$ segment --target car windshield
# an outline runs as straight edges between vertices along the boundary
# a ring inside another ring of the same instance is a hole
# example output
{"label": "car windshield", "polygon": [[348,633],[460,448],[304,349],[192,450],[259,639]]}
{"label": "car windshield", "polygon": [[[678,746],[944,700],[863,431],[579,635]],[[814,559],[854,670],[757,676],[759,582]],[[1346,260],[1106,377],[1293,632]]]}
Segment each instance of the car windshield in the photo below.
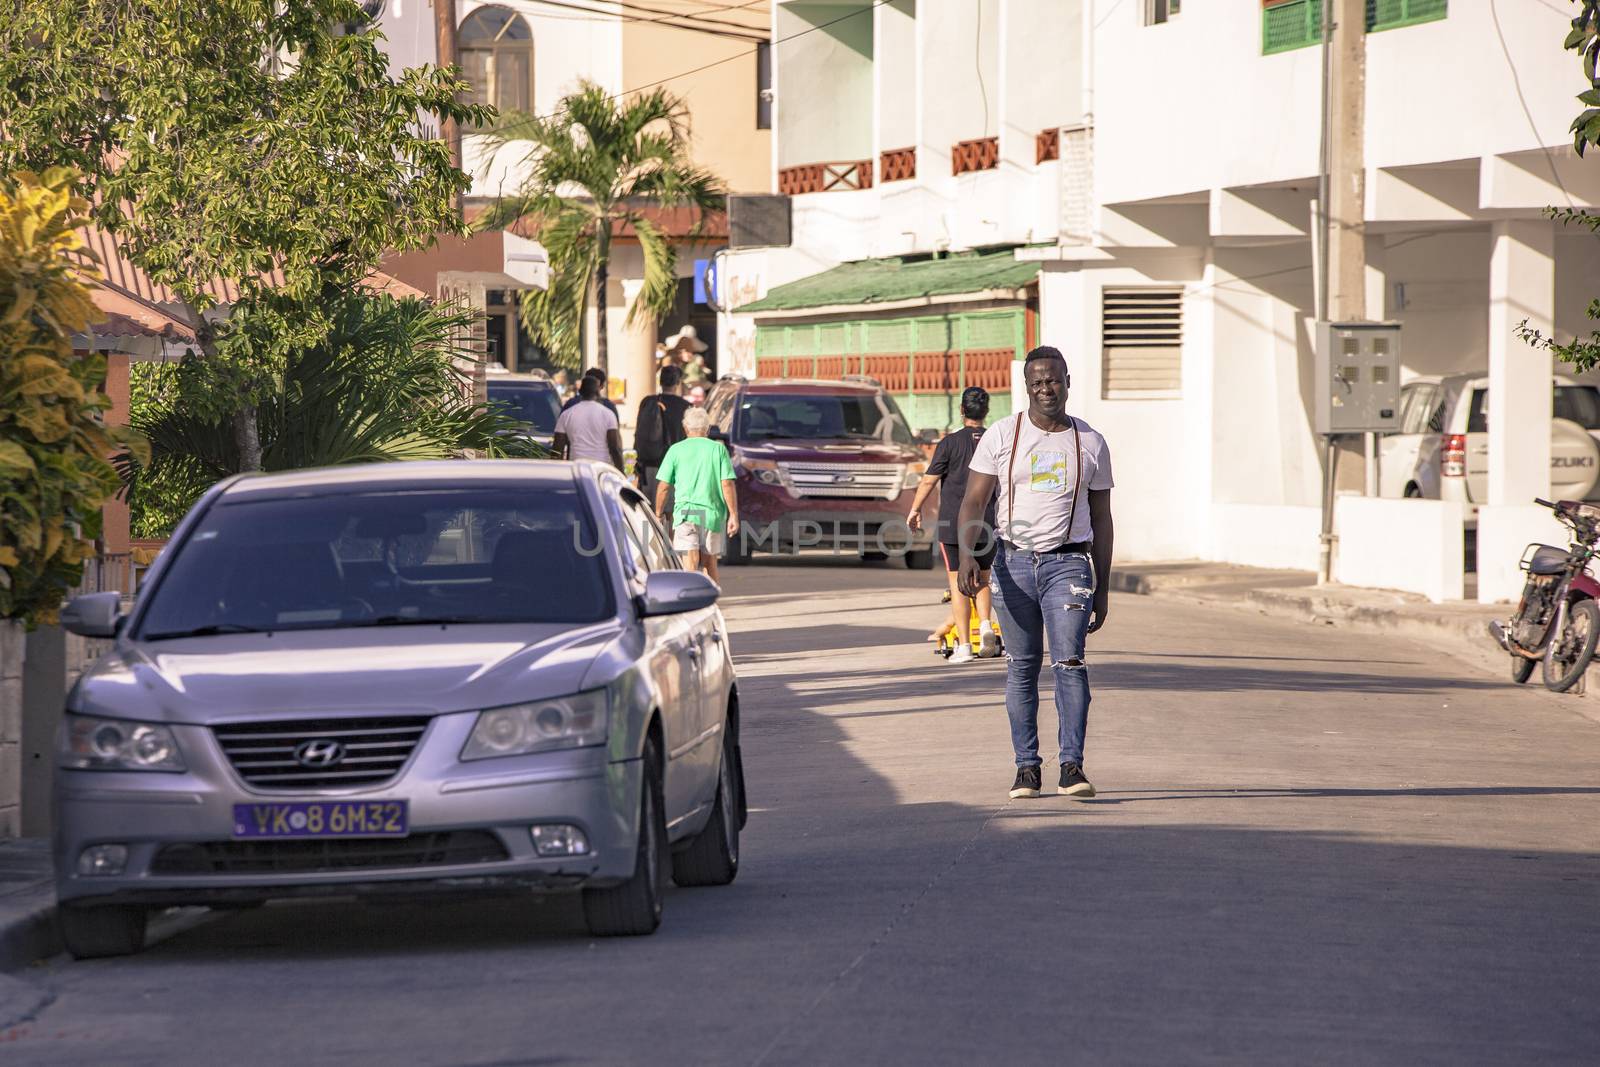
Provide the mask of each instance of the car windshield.
{"label": "car windshield", "polygon": [[611,590],[593,523],[575,488],[490,488],[342,493],[273,498],[250,495],[213,504],[181,546],[154,590],[137,636],[146,640],[225,633],[461,623],[589,623],[613,615]]}
{"label": "car windshield", "polygon": [[886,394],[823,395],[759,393],[745,396],[740,408],[737,435],[743,440],[856,438],[910,444],[914,441],[910,430],[892,398]]}
{"label": "car windshield", "polygon": [[498,407],[508,416],[530,425],[535,433],[553,433],[560,408],[555,389],[550,387],[491,382],[488,387],[488,398],[491,406]]}
{"label": "car windshield", "polygon": [[[1600,430],[1600,389],[1586,385],[1563,386],[1553,388],[1553,417],[1572,421],[1588,430]],[[1473,393],[1468,428],[1468,433],[1479,433],[1488,431],[1487,389],[1475,389]]]}

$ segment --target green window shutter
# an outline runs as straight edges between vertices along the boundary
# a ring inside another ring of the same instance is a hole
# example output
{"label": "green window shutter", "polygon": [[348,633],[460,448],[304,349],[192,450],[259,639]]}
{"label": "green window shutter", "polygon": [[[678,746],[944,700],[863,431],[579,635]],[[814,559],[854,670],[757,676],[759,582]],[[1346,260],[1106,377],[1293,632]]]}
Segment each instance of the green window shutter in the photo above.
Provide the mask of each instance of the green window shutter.
{"label": "green window shutter", "polygon": [[1369,32],[1398,28],[1447,18],[1447,0],[1367,0],[1366,11],[1366,24]]}
{"label": "green window shutter", "polygon": [[1272,54],[1291,50],[1319,43],[1321,39],[1322,7],[1321,0],[1291,0],[1262,9],[1262,54]]}

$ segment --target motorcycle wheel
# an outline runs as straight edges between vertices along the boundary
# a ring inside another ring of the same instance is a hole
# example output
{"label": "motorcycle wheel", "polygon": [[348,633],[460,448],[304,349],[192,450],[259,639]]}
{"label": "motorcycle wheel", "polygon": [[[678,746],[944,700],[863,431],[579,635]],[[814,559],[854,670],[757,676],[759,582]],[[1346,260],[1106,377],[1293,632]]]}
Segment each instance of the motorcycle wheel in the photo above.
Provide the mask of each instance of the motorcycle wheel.
{"label": "motorcycle wheel", "polygon": [[1600,635],[1600,609],[1593,601],[1585,599],[1573,603],[1569,610],[1563,631],[1553,636],[1547,648],[1543,663],[1543,679],[1545,686],[1553,692],[1565,692],[1574,686],[1583,676],[1593,658]]}
{"label": "motorcycle wheel", "polygon": [[1512,681],[1517,684],[1525,684],[1531,676],[1536,665],[1537,661],[1514,653],[1510,655],[1510,672]]}

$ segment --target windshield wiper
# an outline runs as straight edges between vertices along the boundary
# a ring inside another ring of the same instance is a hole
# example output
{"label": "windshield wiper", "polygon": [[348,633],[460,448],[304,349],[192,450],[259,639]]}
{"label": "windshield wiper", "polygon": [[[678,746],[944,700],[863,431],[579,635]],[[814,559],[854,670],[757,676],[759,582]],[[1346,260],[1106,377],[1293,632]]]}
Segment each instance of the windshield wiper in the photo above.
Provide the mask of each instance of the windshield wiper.
{"label": "windshield wiper", "polygon": [[368,627],[426,625],[471,624],[495,621],[476,616],[407,616],[391,614],[368,619],[354,620],[339,625],[351,627]]}
{"label": "windshield wiper", "polygon": [[233,634],[273,632],[269,629],[230,623],[210,624],[186,630],[180,630],[141,635],[142,640],[158,640]]}

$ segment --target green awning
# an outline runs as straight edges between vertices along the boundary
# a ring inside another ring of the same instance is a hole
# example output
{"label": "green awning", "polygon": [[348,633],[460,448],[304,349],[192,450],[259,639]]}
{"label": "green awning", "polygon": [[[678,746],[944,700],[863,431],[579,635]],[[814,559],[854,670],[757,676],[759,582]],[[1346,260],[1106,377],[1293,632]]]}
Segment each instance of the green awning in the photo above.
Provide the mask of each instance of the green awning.
{"label": "green awning", "polygon": [[1016,261],[1013,248],[997,251],[958,253],[941,258],[903,257],[851,262],[771,289],[763,299],[736,308],[739,313],[775,312],[824,307],[884,304],[941,296],[1019,289],[1035,279],[1039,270],[1038,263]]}

